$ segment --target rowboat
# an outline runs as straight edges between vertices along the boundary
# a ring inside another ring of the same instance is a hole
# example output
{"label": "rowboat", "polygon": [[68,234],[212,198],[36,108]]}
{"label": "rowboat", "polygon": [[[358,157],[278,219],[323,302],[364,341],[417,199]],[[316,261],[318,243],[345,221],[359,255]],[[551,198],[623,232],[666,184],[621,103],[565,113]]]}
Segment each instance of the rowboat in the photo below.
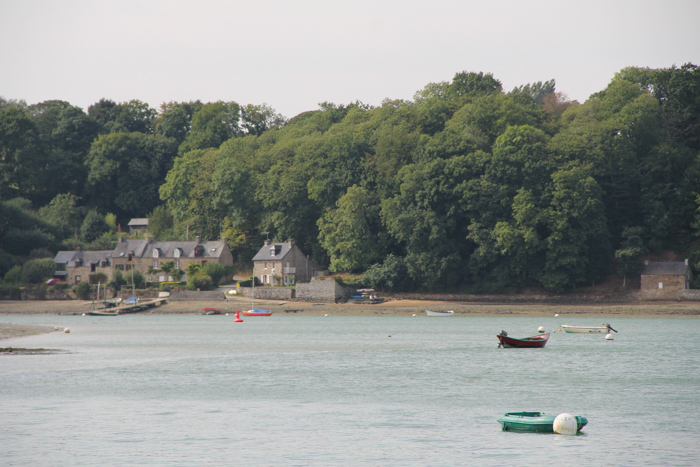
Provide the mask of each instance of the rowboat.
{"label": "rowboat", "polygon": [[119,315],[119,311],[113,312],[96,310],[92,310],[88,312],[85,314],[92,316],[115,316]]}
{"label": "rowboat", "polygon": [[221,310],[217,308],[213,307],[203,307],[202,309],[204,314],[209,315],[216,315],[221,314]]}
{"label": "rowboat", "polygon": [[550,333],[544,333],[534,336],[519,339],[508,336],[507,331],[501,331],[501,333],[496,336],[499,341],[498,347],[511,348],[541,348],[545,346],[550,336]]}
{"label": "rowboat", "polygon": [[582,333],[586,334],[593,333],[603,333],[607,334],[611,331],[618,332],[617,330],[613,329],[610,325],[606,323],[602,323],[601,326],[582,326],[562,325],[559,327],[567,333]]}
{"label": "rowboat", "polygon": [[428,316],[453,316],[454,312],[453,310],[446,311],[442,311],[426,310],[427,317]]}
{"label": "rowboat", "polygon": [[[554,433],[554,422],[557,416],[538,412],[510,412],[497,419],[501,426],[503,431],[524,432],[547,433]],[[581,430],[588,422],[587,418],[582,416],[576,416],[577,432]]]}
{"label": "rowboat", "polygon": [[245,316],[269,316],[272,314],[270,310],[258,309],[253,308],[255,309],[241,311],[241,313]]}

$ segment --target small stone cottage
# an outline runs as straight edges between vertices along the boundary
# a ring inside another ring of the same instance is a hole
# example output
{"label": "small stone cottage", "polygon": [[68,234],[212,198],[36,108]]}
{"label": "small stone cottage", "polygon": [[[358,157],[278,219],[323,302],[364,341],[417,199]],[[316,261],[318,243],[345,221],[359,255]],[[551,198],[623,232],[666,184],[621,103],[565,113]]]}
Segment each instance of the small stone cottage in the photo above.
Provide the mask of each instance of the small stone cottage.
{"label": "small stone cottage", "polygon": [[683,262],[657,262],[645,261],[641,276],[641,286],[640,295],[642,299],[675,300],[679,299],[682,292],[691,287],[693,280],[693,275],[687,259]]}

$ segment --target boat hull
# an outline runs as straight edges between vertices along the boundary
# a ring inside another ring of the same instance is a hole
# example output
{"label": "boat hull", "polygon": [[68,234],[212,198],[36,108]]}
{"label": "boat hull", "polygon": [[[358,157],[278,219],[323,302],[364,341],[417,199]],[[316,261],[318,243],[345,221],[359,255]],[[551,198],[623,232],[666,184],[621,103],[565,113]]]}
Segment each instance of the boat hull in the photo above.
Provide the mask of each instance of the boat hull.
{"label": "boat hull", "polygon": [[426,315],[429,316],[453,316],[454,312],[455,311],[449,310],[451,311],[440,311],[426,310]]}
{"label": "boat hull", "polygon": [[252,310],[245,310],[240,312],[242,315],[247,316],[271,316],[272,312],[268,310],[258,309],[254,309]]}
{"label": "boat hull", "polygon": [[581,326],[561,325],[560,328],[566,333],[596,334],[603,333],[609,333],[609,328],[606,326]]}
{"label": "boat hull", "polygon": [[[521,432],[542,433],[554,433],[553,425],[556,415],[550,415],[538,412],[511,412],[504,415],[497,420],[501,425],[503,431]],[[588,423],[587,418],[582,416],[576,416],[577,424],[577,433]]]}
{"label": "boat hull", "polygon": [[535,336],[519,339],[510,337],[503,331],[496,336],[499,340],[499,346],[507,348],[544,348],[550,336],[550,333],[545,333]]}

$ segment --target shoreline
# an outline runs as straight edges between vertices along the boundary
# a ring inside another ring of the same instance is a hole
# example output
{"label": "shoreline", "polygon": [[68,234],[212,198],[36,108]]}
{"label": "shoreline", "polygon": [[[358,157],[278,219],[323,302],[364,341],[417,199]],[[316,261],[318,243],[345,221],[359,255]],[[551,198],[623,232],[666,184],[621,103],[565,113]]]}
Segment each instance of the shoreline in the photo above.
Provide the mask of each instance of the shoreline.
{"label": "shoreline", "polygon": [[[270,310],[274,314],[309,316],[334,315],[341,316],[425,316],[425,309],[454,310],[454,317],[489,316],[551,317],[557,314],[563,319],[568,317],[613,319],[617,317],[654,318],[700,318],[700,302],[645,302],[637,301],[625,303],[588,304],[514,303],[472,302],[394,299],[385,302],[369,305],[346,303],[332,303],[289,301],[255,300],[256,307]],[[10,301],[0,300],[0,319],[17,315],[82,315],[88,311],[92,302],[75,300],[30,300]],[[247,298],[226,300],[206,300],[178,301],[172,300],[165,304],[136,313],[152,314],[204,315],[203,306],[220,309],[222,314],[234,314],[236,310],[249,309],[251,304]],[[43,325],[29,325],[0,322],[0,340],[60,331],[55,327]]]}

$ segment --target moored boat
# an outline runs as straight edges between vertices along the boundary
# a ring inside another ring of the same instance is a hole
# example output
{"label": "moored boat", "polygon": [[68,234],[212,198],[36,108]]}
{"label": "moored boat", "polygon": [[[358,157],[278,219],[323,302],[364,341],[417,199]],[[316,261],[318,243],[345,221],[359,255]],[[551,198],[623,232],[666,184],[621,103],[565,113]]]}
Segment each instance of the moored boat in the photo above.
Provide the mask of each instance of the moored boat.
{"label": "moored boat", "polygon": [[207,315],[216,315],[221,314],[221,310],[217,308],[213,307],[203,307],[202,309],[204,314]]}
{"label": "moored boat", "polygon": [[[550,415],[539,412],[510,412],[497,419],[501,426],[503,431],[524,432],[547,433],[554,433],[554,422],[557,415]],[[582,416],[575,416],[578,433],[588,422],[587,418]]]}
{"label": "moored boat", "polygon": [[92,316],[115,316],[119,315],[119,311],[110,311],[92,310],[88,312],[85,314]]}
{"label": "moored boat", "polygon": [[444,311],[440,310],[426,310],[427,317],[428,316],[453,316],[454,312],[453,310]]}
{"label": "moored boat", "polygon": [[567,333],[581,333],[585,334],[598,333],[603,333],[607,334],[611,331],[618,332],[618,331],[614,329],[609,325],[611,324],[603,323],[599,326],[582,326],[564,325],[560,325],[560,329],[561,329]]}
{"label": "moored boat", "polygon": [[253,308],[255,309],[241,311],[241,313],[245,316],[269,316],[272,314],[270,310],[258,309]]}
{"label": "moored boat", "polygon": [[502,331],[496,336],[499,341],[498,347],[513,348],[544,348],[550,336],[550,333],[542,333],[538,335],[519,339],[508,336],[507,331]]}

